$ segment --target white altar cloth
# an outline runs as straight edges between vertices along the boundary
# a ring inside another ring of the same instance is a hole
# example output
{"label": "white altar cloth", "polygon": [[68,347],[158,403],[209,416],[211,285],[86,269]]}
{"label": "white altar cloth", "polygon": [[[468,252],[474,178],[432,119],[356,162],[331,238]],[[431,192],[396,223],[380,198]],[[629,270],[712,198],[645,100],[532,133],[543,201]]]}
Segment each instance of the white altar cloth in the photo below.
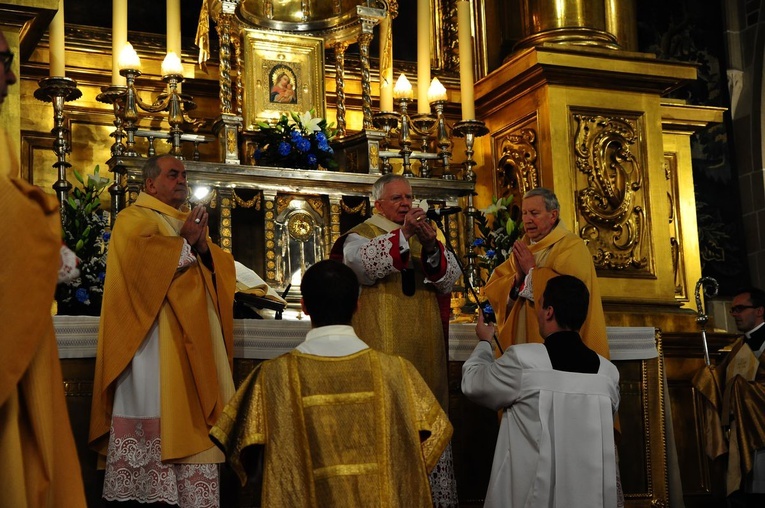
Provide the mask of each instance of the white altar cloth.
{"label": "white altar cloth", "polygon": [[[234,337],[235,357],[249,359],[270,359],[289,351],[301,343],[310,327],[310,320],[264,320],[243,319],[234,321]],[[54,316],[60,359],[81,358],[94,358],[96,354],[99,318],[90,316]],[[607,331],[611,356],[611,360],[639,360],[658,357],[655,341],[655,329],[651,327],[608,327]],[[475,334],[475,325],[470,323],[452,323],[450,327],[449,340],[449,361],[463,361],[467,359],[474,348],[477,341]]]}

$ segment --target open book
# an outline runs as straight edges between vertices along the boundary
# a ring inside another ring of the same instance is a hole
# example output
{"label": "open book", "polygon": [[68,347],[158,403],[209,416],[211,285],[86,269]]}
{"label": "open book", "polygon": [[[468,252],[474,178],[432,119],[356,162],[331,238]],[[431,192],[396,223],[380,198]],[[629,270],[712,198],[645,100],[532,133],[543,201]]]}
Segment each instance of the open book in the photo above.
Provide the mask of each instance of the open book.
{"label": "open book", "polygon": [[238,293],[248,294],[268,300],[286,306],[287,302],[254,271],[236,260],[235,263],[237,284],[236,285]]}

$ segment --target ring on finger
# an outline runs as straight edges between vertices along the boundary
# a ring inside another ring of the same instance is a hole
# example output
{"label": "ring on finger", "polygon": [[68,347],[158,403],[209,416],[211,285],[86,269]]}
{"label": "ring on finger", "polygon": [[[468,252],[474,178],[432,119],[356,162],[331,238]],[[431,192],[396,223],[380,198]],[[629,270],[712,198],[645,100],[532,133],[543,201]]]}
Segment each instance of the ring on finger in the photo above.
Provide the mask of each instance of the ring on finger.
{"label": "ring on finger", "polygon": [[193,221],[198,224],[201,222],[201,219],[199,218],[197,218]]}

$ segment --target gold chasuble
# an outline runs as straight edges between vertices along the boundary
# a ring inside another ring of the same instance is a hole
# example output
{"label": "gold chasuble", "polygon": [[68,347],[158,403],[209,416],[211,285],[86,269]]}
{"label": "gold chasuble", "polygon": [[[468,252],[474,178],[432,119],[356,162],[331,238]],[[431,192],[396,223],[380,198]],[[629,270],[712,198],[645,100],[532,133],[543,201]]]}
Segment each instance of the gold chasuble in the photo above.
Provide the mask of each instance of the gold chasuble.
{"label": "gold chasuble", "polygon": [[161,447],[163,461],[184,462],[215,462],[217,457],[195,455],[210,450],[212,446],[208,433],[228,400],[225,393],[233,394],[231,371],[233,360],[233,298],[235,290],[235,271],[232,257],[207,239],[215,272],[211,272],[201,261],[181,270],[177,269],[184,241],[176,232],[188,214],[167,205],[147,194],[141,193],[134,204],[121,211],[117,218],[110,242],[98,344],[89,440],[92,447],[101,455],[106,456],[116,381],[129,364],[155,322],[159,319],[160,349],[160,393]]}
{"label": "gold chasuble", "polygon": [[295,351],[265,362],[246,379],[210,434],[226,449],[230,463],[244,484],[247,477],[245,467],[251,445],[265,445],[265,459],[263,472],[262,507],[350,507],[369,506],[392,507],[432,507],[428,473],[437,463],[452,434],[452,427],[440,406],[413,366],[402,358],[366,349],[358,353],[341,357],[325,357],[305,354]]}
{"label": "gold chasuble", "polygon": [[[509,309],[507,303],[517,270],[513,255],[494,270],[485,288],[485,293],[493,308],[497,319],[498,337],[503,349],[518,343],[539,343],[543,341],[539,332],[534,303],[539,301],[549,279],[559,275],[571,275],[584,282],[590,293],[590,300],[587,317],[580,331],[581,338],[587,346],[605,358],[610,357],[604,316],[597,277],[591,254],[582,240],[564,227],[561,221],[544,239],[528,246],[535,258],[536,267],[532,272],[532,285],[534,302],[518,296]],[[521,240],[529,244],[528,236]]]}
{"label": "gold chasuble", "polygon": [[57,200],[24,181],[1,176],[0,181],[0,231],[7,244],[0,251],[0,322],[3,329],[0,338],[0,461],[3,470],[0,476],[0,505],[11,507],[86,507],[85,498],[79,463],[66,406],[62,376],[51,310],[60,262],[61,228]]}
{"label": "gold chasuble", "polygon": [[[424,283],[426,276],[422,268],[421,252],[422,248],[417,237],[409,237],[410,260],[409,266],[414,268],[414,295],[408,296],[402,292],[402,272],[391,273],[370,286],[363,285],[359,301],[359,308],[353,317],[352,325],[359,337],[373,349],[406,358],[415,366],[438,400],[444,410],[448,409],[448,395],[446,345],[437,296],[438,292],[433,285]],[[370,219],[348,231],[369,239],[382,235],[389,231],[378,226]],[[391,229],[401,227],[379,216],[373,216],[377,222],[390,222]]]}
{"label": "gold chasuble", "polygon": [[[726,477],[726,486],[728,495],[742,487],[742,479],[753,469],[754,451],[765,448],[765,353],[757,358],[743,338],[739,338],[732,346],[730,352],[718,366],[706,366],[698,371],[691,382],[696,390],[697,401],[705,416],[703,430],[705,451],[712,460],[728,452]],[[722,429],[730,427],[730,432],[727,443]]]}

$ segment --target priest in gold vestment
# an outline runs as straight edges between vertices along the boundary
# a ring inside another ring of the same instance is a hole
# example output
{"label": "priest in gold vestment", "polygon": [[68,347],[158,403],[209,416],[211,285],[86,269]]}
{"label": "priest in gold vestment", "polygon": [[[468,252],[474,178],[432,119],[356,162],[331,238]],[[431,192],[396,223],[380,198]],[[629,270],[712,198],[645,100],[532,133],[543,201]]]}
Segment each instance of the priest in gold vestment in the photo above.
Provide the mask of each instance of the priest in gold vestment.
{"label": "priest in gold vestment", "polygon": [[233,357],[233,298],[235,289],[234,259],[211,242],[207,235],[208,214],[201,204],[190,211],[184,210],[188,192],[184,163],[169,154],[149,158],[144,167],[144,188],[137,200],[118,215],[110,242],[98,344],[90,430],[90,444],[106,461],[103,497],[107,500],[157,502],[187,506],[219,506],[219,463],[226,459],[209,438],[209,431],[235,390],[231,372]]}
{"label": "priest in gold vestment", "polygon": [[[693,385],[697,392],[700,408],[704,415],[704,444],[707,455],[713,459],[728,452],[726,483],[730,506],[765,506],[765,292],[758,288],[751,287],[740,290],[733,300],[730,312],[734,317],[737,329],[745,334],[734,342],[729,353],[719,365],[704,367],[693,377]],[[725,429],[730,429],[726,439]]]}
{"label": "priest in gold vestment", "polygon": [[230,463],[244,484],[255,465],[252,461],[254,445],[265,445],[261,506],[382,507],[432,507],[427,473],[435,466],[453,432],[445,413],[413,365],[405,359],[373,350],[357,337],[350,323],[358,304],[359,284],[354,272],[337,261],[325,260],[310,267],[301,280],[302,310],[310,316],[312,327],[303,343],[291,352],[265,362],[245,380],[210,433],[226,451]]}
{"label": "priest in gold vestment", "polygon": [[[0,252],[0,321],[2,328],[0,335],[0,443],[0,505],[12,507],[84,508],[86,503],[80,467],[66,406],[62,376],[51,311],[60,262],[61,226],[57,200],[19,178],[19,166],[16,153],[4,130],[0,130],[0,230],[7,244]],[[8,87],[16,82],[16,77],[10,67],[13,57],[4,36],[0,30],[0,106],[4,102]]]}
{"label": "priest in gold vestment", "polygon": [[[354,316],[353,325],[362,340],[374,349],[406,358],[415,366],[443,407],[448,413],[447,346],[450,292],[460,272],[456,259],[437,238],[435,228],[429,223],[425,210],[414,205],[411,186],[405,177],[388,173],[375,182],[372,192],[375,214],[338,239],[332,250],[331,259],[340,260],[353,269],[362,285],[359,312]],[[457,496],[450,445],[431,476],[435,504],[442,507],[457,506]]]}
{"label": "priest in gold vestment", "polygon": [[539,188],[528,191],[524,196],[522,206],[522,218],[525,234],[523,238],[515,242],[511,257],[495,269],[485,287],[485,293],[493,308],[497,319],[498,337],[503,350],[516,343],[539,343],[543,341],[538,328],[534,305],[544,290],[546,281],[557,275],[572,275],[585,283],[590,294],[590,306],[581,333],[586,345],[605,358],[610,358],[604,316],[597,277],[591,254],[582,240],[564,227],[559,218],[560,206],[557,197],[550,189]]}

